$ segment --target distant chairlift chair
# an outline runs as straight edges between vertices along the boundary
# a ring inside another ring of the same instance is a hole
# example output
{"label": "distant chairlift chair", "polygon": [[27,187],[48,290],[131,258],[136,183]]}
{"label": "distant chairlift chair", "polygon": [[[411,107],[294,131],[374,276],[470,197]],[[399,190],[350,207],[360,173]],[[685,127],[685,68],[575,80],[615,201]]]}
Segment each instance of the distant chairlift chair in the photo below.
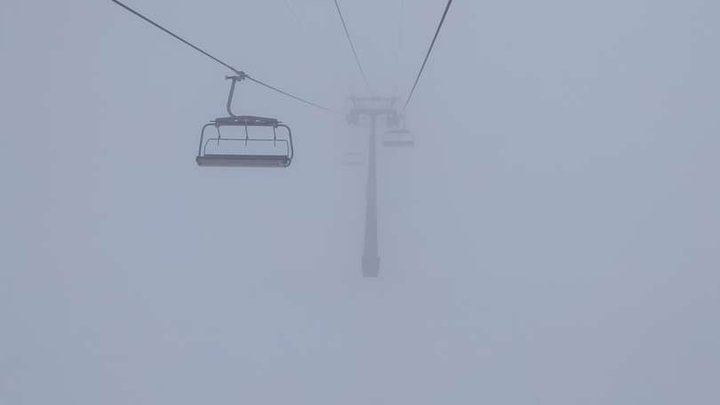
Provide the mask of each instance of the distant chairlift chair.
{"label": "distant chairlift chair", "polygon": [[[232,111],[232,104],[236,83],[245,79],[244,75],[225,77],[232,81],[227,103],[228,117],[217,118],[203,126],[196,161],[199,166],[206,167],[250,167],[273,168],[287,167],[291,164],[293,156],[293,146],[291,129],[276,119],[254,116],[237,116]],[[223,136],[220,128],[242,130],[241,137],[234,133],[229,136]],[[272,136],[258,137],[250,133],[262,128],[267,132],[272,129]],[[206,137],[205,132],[209,127],[214,127],[217,133],[215,137]],[[279,128],[286,134],[278,135]]]}
{"label": "distant chairlift chair", "polygon": [[365,166],[366,160],[364,153],[351,151],[352,152],[346,152],[343,156],[342,161],[342,165],[346,167],[354,167]]}
{"label": "distant chairlift chair", "polygon": [[393,115],[388,118],[388,126],[395,129],[391,129],[386,132],[383,139],[383,145],[386,147],[414,147],[414,135],[406,128],[405,117],[400,115]]}

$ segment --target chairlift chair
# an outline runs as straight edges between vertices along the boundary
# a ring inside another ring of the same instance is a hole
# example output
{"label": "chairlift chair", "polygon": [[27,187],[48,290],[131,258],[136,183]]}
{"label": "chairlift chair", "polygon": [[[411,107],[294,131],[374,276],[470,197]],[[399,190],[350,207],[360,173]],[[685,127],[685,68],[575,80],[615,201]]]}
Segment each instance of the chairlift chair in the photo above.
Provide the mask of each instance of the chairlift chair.
{"label": "chairlift chair", "polygon": [[[282,167],[287,167],[291,164],[293,156],[293,146],[291,129],[277,119],[254,116],[240,116],[233,113],[232,108],[232,103],[237,82],[246,79],[244,75],[225,77],[232,81],[227,103],[227,111],[230,116],[218,118],[206,124],[202,127],[198,153],[196,160],[198,165],[204,167],[259,167],[263,168]],[[221,128],[241,130],[241,134],[223,135]],[[206,130],[214,126],[216,135],[206,136]],[[254,133],[262,129],[269,134],[264,137],[259,137]]]}
{"label": "chairlift chair", "polygon": [[393,114],[392,116],[388,117],[388,126],[392,128],[385,133],[383,139],[383,145],[386,147],[414,147],[414,135],[406,128],[405,117],[400,115]]}
{"label": "chairlift chair", "polygon": [[363,153],[359,152],[346,152],[343,156],[342,161],[342,165],[346,167],[353,167],[364,166],[366,162],[366,159]]}

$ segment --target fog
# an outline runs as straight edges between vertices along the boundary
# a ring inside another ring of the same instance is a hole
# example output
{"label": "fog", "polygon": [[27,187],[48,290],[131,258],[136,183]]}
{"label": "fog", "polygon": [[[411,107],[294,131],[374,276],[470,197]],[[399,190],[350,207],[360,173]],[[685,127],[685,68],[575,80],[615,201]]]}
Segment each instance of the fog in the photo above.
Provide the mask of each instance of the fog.
{"label": "fog", "polygon": [[[720,79],[720,3],[700,0],[517,1],[505,2],[455,1],[406,116],[416,141],[413,149],[378,148],[379,278],[362,278],[361,266],[367,168],[341,165],[347,146],[367,145],[368,124],[352,127],[345,122],[349,96],[367,94],[331,0],[204,1],[128,0],[128,4],[256,78],[335,109],[337,114],[315,109],[248,82],[239,84],[236,110],[280,119],[293,127],[296,157],[288,169],[200,168],[194,162],[201,125],[224,114],[228,71],[108,1],[61,0],[49,2],[0,2],[0,149],[0,403],[5,404],[673,404],[720,404],[717,379],[720,374],[720,159]],[[406,97],[446,2],[438,1],[344,0],[341,4],[360,58],[376,94]]]}

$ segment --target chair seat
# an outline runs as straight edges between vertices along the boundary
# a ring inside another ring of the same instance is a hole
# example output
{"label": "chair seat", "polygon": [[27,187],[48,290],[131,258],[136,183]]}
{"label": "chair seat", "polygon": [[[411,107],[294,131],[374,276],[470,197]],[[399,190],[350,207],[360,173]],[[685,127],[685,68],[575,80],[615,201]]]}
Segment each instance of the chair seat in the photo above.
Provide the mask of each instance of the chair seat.
{"label": "chair seat", "polygon": [[244,155],[222,154],[207,154],[202,156],[197,156],[196,161],[199,166],[210,167],[288,167],[292,160],[286,155]]}
{"label": "chair seat", "polygon": [[387,140],[383,141],[384,146],[393,147],[410,147],[414,146],[414,141],[410,140]]}

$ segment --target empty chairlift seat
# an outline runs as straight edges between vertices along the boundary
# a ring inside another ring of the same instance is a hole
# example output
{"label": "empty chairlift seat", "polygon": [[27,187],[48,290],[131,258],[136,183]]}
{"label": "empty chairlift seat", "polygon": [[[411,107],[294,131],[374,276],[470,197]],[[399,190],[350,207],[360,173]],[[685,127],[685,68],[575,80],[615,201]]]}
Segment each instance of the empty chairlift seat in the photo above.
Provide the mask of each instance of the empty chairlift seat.
{"label": "empty chairlift seat", "polygon": [[[246,115],[237,115],[232,112],[232,105],[236,84],[247,77],[244,73],[234,76],[229,76],[225,78],[232,81],[226,105],[228,116],[215,119],[202,127],[196,163],[200,166],[207,167],[252,167],[276,168],[287,167],[291,164],[293,156],[293,146],[291,129],[277,119]],[[214,136],[205,134],[211,128],[215,128]]]}
{"label": "empty chairlift seat", "polygon": [[[293,147],[291,129],[275,119],[253,116],[230,116],[216,119],[205,125],[202,130],[198,154],[196,161],[199,166],[222,167],[255,167],[280,168],[287,167],[291,164],[293,156]],[[215,128],[214,136],[205,134],[211,128]]]}
{"label": "empty chairlift seat", "polygon": [[398,129],[396,130],[390,130],[385,133],[383,140],[383,145],[387,147],[414,147],[414,138],[413,134],[409,131],[405,129]]}
{"label": "empty chairlift seat", "polygon": [[360,152],[346,152],[342,158],[342,165],[348,167],[364,166],[366,161],[364,154]]}
{"label": "empty chairlift seat", "polygon": [[406,119],[404,115],[395,113],[389,116],[387,124],[389,128],[395,128],[389,130],[384,134],[383,141],[383,145],[387,147],[414,147],[414,136],[406,127]]}

